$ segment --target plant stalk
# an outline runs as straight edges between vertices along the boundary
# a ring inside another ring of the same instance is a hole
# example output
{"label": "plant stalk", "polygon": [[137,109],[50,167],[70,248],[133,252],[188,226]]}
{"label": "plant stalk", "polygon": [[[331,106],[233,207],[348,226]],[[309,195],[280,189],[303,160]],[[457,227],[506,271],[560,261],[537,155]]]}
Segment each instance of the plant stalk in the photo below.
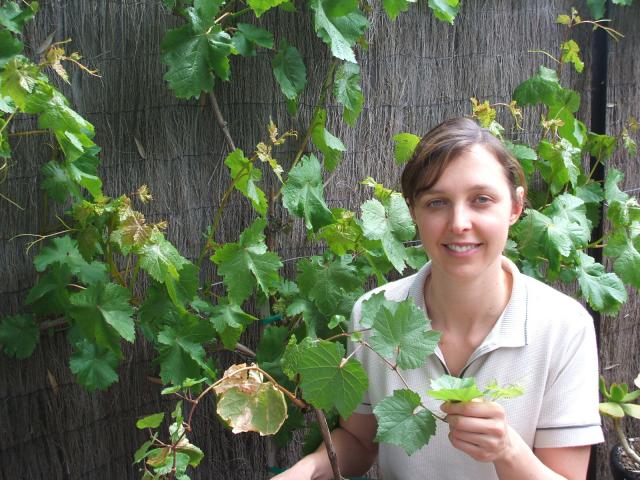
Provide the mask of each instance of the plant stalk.
{"label": "plant stalk", "polygon": [[640,457],[631,446],[622,427],[621,419],[613,418],[614,427],[621,444],[625,452],[628,456],[631,459],[638,465],[640,465]]}
{"label": "plant stalk", "polygon": [[213,91],[209,93],[209,97],[213,108],[215,118],[223,133],[226,142],[232,151],[237,149],[229,131],[228,125],[223,116],[218,103],[215,95]]}
{"label": "plant stalk", "polygon": [[334,480],[343,480],[339,468],[337,456],[331,437],[325,414],[321,409],[314,408],[315,414],[322,433],[323,441],[325,445],[328,457],[332,468]]}

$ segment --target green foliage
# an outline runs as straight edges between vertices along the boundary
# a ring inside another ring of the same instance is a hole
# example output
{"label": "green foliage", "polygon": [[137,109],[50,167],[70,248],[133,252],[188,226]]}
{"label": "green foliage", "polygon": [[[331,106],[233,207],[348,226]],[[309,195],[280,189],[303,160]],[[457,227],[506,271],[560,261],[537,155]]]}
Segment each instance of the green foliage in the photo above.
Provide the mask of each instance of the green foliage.
{"label": "green foliage", "polygon": [[434,435],[436,430],[435,419],[429,410],[423,407],[419,395],[412,390],[395,390],[392,396],[385,397],[373,410],[378,422],[378,428],[375,440],[396,445],[402,447],[408,455],[411,455],[427,444],[430,438]]}
{"label": "green foliage", "polygon": [[429,8],[431,9],[436,17],[441,20],[453,24],[455,18],[459,11],[460,7],[460,0],[429,0],[428,3]]}
{"label": "green foliage", "polygon": [[420,140],[419,136],[409,133],[398,133],[393,138],[395,144],[394,151],[394,158],[397,164],[404,164],[410,160],[416,147]]}
{"label": "green foliage", "polygon": [[364,96],[360,85],[361,79],[359,66],[355,63],[345,62],[338,67],[335,74],[333,94],[335,98],[343,107],[343,118],[348,125],[354,126],[362,110],[364,103]]}
{"label": "green foliage", "polygon": [[236,303],[241,303],[249,297],[257,285],[266,296],[277,287],[279,278],[278,271],[282,264],[278,256],[272,252],[268,252],[263,231],[266,226],[266,221],[258,219],[240,235],[239,243],[228,243],[218,249],[210,259],[219,266],[218,273],[222,275],[231,300]]}
{"label": "green foliage", "polygon": [[119,379],[115,369],[118,363],[118,356],[111,349],[102,347],[87,340],[82,340],[75,345],[74,352],[70,358],[70,369],[76,375],[77,381],[89,391],[100,390],[106,389]]}
{"label": "green foliage", "polygon": [[292,168],[282,190],[283,198],[283,205],[291,214],[303,218],[307,229],[315,231],[323,227],[334,223],[334,218],[324,199],[324,189],[320,163],[314,155],[303,156],[298,165]]}
{"label": "green foliage", "polygon": [[314,144],[323,155],[325,168],[330,172],[336,168],[342,159],[342,153],[347,149],[340,139],[336,137],[326,129],[327,113],[324,108],[317,108],[312,119],[311,132],[311,137]]}
{"label": "green foliage", "polygon": [[[433,353],[441,336],[439,332],[430,330],[430,324],[426,318],[423,311],[416,306],[413,301],[409,299],[399,303],[385,300],[379,302],[379,308],[374,315],[375,319],[372,326],[372,335],[369,342],[374,351],[386,358],[391,358],[397,366],[404,370],[419,368],[424,365],[428,356]],[[367,314],[371,314],[369,310],[367,308]]]}
{"label": "green foliage", "polygon": [[284,96],[295,105],[300,94],[307,84],[306,68],[299,50],[295,47],[290,45],[284,41],[272,61],[272,65],[274,76]]}
{"label": "green foliage", "polygon": [[400,13],[407,11],[409,7],[409,3],[416,3],[416,0],[383,0],[383,7],[388,16],[393,20],[397,18]]}
{"label": "green foliage", "polygon": [[222,419],[233,428],[233,433],[253,431],[265,435],[274,435],[280,428],[287,417],[287,406],[283,393],[270,382],[266,382],[253,389],[232,388],[224,392],[218,400],[217,411]]}
{"label": "green foliage", "polygon": [[229,168],[234,187],[250,200],[255,210],[264,216],[268,207],[266,195],[256,184],[262,179],[262,172],[259,168],[255,168],[252,161],[245,157],[242,150],[236,149],[227,156],[225,160],[225,165]]}
{"label": "green foliage", "polygon": [[35,348],[39,339],[39,328],[35,323],[33,317],[28,315],[17,315],[13,316],[5,317],[0,324],[0,343],[3,347],[6,355],[20,359],[26,358],[30,356]]}
{"label": "green foliage", "polygon": [[314,18],[314,28],[319,37],[330,47],[332,55],[337,58],[352,63],[357,63],[352,46],[363,36],[364,32],[369,25],[368,21],[364,15],[358,8],[357,3],[349,2],[349,11],[327,11],[327,8],[330,4],[330,0],[310,0],[310,8],[312,9]]}

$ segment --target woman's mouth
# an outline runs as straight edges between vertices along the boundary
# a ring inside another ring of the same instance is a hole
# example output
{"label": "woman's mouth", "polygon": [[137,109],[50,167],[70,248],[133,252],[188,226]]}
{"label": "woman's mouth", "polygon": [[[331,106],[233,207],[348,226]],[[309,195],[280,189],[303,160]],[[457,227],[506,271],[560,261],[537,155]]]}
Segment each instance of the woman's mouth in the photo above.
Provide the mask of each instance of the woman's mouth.
{"label": "woman's mouth", "polygon": [[481,244],[471,244],[465,243],[467,244],[445,244],[444,246],[448,249],[458,253],[464,253],[475,249],[479,247]]}

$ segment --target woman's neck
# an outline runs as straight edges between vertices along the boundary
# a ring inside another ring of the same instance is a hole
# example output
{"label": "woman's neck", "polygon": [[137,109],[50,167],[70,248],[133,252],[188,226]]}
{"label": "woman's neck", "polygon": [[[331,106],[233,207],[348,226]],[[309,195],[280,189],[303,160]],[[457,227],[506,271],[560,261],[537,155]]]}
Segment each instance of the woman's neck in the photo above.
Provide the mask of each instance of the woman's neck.
{"label": "woman's neck", "polygon": [[462,336],[486,336],[497,320],[509,301],[513,280],[511,274],[504,270],[500,261],[496,266],[485,272],[481,276],[465,281],[450,278],[443,272],[433,269],[426,281],[424,290],[425,304],[434,329]]}

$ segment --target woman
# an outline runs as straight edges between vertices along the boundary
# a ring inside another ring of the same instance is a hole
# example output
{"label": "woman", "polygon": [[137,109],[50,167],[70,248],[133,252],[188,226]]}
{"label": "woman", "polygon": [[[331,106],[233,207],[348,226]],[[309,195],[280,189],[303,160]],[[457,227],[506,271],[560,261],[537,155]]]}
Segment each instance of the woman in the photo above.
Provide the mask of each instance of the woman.
{"label": "woman", "polygon": [[[344,476],[363,474],[378,457],[382,478],[387,479],[585,479],[591,444],[603,441],[598,412],[596,344],[592,320],[583,307],[574,300],[533,279],[520,274],[514,264],[502,256],[510,226],[517,221],[523,210],[526,187],[521,167],[497,138],[468,118],[455,118],[442,123],[424,136],[402,174],[402,189],[430,262],[416,274],[371,291],[356,303],[353,313],[354,328],[358,328],[362,301],[377,291],[384,291],[387,299],[399,301],[412,297],[442,336],[435,353],[428,358],[426,367],[403,372],[403,376],[433,412],[439,408],[446,414],[447,425],[440,424],[428,445],[409,457],[397,446],[374,443],[377,425],[371,408],[395,390],[405,386],[368,348],[356,352],[370,378],[368,395],[350,419],[340,419],[340,427],[331,433]],[[475,378],[480,388],[497,379],[500,384],[518,383],[524,387],[525,395],[499,403],[490,401],[439,405],[426,395],[430,380],[444,374]],[[329,479],[333,475],[323,446],[276,479]]]}

